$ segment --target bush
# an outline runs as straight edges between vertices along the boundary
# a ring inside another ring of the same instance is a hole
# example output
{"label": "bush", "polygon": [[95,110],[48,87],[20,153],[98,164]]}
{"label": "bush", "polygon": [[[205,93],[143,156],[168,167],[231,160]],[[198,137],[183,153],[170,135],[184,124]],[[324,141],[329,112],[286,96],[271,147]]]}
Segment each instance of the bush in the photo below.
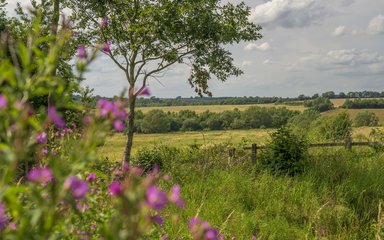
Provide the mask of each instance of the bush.
{"label": "bush", "polygon": [[281,127],[276,132],[271,135],[271,141],[269,145],[269,149],[261,155],[261,160],[260,162],[261,166],[269,170],[275,174],[286,174],[290,176],[293,176],[303,171],[303,162],[305,158],[308,148],[307,142],[299,136],[294,134],[290,128],[286,127]]}
{"label": "bush", "polygon": [[316,111],[323,112],[334,109],[334,105],[333,104],[329,99],[329,98],[320,97],[310,101],[306,101],[304,104],[304,106]]}
{"label": "bush", "polygon": [[141,130],[145,133],[160,133],[169,132],[171,127],[171,121],[169,117],[164,111],[156,109],[149,111],[144,117],[141,123]]}
{"label": "bush", "polygon": [[351,139],[352,133],[352,122],[347,112],[342,112],[335,116],[323,118],[319,119],[320,121],[319,133],[321,134],[323,138],[327,140],[338,141],[345,141],[349,139]]}
{"label": "bush", "polygon": [[354,126],[359,127],[366,126],[375,127],[373,126],[378,126],[379,119],[378,118],[373,112],[365,111],[363,112],[358,112],[355,117],[354,122]]}
{"label": "bush", "polygon": [[153,147],[155,148],[145,148],[138,150],[138,151],[135,157],[132,162],[135,166],[142,168],[145,172],[149,172],[150,171],[156,166],[160,169],[164,168],[163,167],[163,160],[159,150],[157,147]]}

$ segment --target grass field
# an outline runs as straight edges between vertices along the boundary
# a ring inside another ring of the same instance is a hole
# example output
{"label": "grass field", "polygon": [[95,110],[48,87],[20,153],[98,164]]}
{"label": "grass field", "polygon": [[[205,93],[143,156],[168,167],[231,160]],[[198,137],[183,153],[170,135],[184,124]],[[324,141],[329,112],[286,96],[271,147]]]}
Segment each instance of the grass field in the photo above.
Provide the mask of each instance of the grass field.
{"label": "grass field", "polygon": [[[261,145],[265,143],[274,129],[254,129],[250,130],[242,130],[220,131],[194,132],[182,132],[159,134],[136,134],[134,139],[133,148],[133,155],[141,148],[159,145],[165,145],[179,147],[194,145],[210,145],[220,143],[231,145],[240,145],[249,146],[253,143]],[[104,145],[98,149],[98,153],[103,158],[107,157],[112,160],[117,160],[122,159],[126,140],[126,136],[122,134],[114,134],[108,138]],[[372,128],[368,127],[364,127],[360,128],[354,128],[353,136],[360,139],[368,136]]]}
{"label": "grass field", "polygon": [[208,110],[211,112],[222,112],[228,110],[233,110],[236,108],[242,111],[252,106],[265,107],[274,107],[278,108],[280,107],[284,107],[288,109],[302,111],[306,108],[302,106],[275,105],[277,104],[253,104],[249,105],[205,105],[183,106],[178,106],[156,107],[141,107],[136,109],[139,110],[145,113],[151,110],[156,109],[160,109],[167,112],[178,112],[182,110],[191,110],[196,112],[197,113],[201,113]]}
{"label": "grass field", "polygon": [[354,119],[357,113],[367,111],[372,112],[379,118],[379,122],[382,126],[384,123],[384,109],[336,109],[322,113],[325,115],[332,116],[340,113],[344,111],[347,111],[352,119]]}

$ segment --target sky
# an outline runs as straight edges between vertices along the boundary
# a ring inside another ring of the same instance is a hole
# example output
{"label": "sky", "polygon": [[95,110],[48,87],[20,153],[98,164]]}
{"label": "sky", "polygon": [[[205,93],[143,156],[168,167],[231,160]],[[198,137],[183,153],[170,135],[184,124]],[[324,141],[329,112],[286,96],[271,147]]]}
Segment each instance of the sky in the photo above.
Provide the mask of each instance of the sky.
{"label": "sky", "polygon": [[[327,91],[343,92],[369,90],[382,92],[384,88],[384,0],[244,0],[251,9],[249,20],[262,26],[261,34],[263,38],[254,42],[244,42],[234,46],[226,46],[232,53],[236,65],[243,70],[244,74],[238,77],[232,77],[223,83],[213,79],[209,82],[210,89],[214,97],[231,96],[270,96],[293,97],[301,94],[310,95]],[[127,85],[124,73],[119,69],[105,56],[101,56],[91,66],[84,83],[94,89],[95,94],[103,96],[110,96],[119,95]],[[177,65],[163,73],[161,77],[149,80],[149,87],[153,95],[157,97],[197,96],[187,81],[190,71],[187,65]],[[9,0],[9,8],[15,5],[16,0]],[[225,2],[237,3],[242,2],[237,0],[226,0]]]}

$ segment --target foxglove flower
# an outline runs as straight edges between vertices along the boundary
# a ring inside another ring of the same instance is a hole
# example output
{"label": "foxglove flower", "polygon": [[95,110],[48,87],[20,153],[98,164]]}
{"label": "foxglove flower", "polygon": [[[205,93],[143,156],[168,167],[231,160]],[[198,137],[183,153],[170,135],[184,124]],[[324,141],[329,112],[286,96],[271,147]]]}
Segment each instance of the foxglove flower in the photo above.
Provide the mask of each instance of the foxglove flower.
{"label": "foxglove flower", "polygon": [[168,201],[168,199],[166,193],[157,188],[157,187],[153,185],[149,187],[146,192],[146,202],[149,207],[153,209],[159,210],[163,209],[166,205]]}
{"label": "foxglove flower", "polygon": [[35,168],[30,171],[27,175],[27,179],[32,182],[36,182],[41,184],[41,186],[45,186],[48,183],[52,181],[53,177],[53,173],[51,169],[47,167],[38,167],[40,168]]}
{"label": "foxglove flower", "polygon": [[56,107],[49,107],[48,110],[48,116],[52,122],[56,125],[56,127],[60,128],[64,128],[65,127],[65,123],[63,119],[59,116],[55,108]]}
{"label": "foxglove flower", "polygon": [[79,179],[75,176],[68,177],[64,184],[66,188],[71,190],[72,194],[72,197],[75,199],[83,199],[85,198],[88,191],[89,191],[89,187],[86,181]]}

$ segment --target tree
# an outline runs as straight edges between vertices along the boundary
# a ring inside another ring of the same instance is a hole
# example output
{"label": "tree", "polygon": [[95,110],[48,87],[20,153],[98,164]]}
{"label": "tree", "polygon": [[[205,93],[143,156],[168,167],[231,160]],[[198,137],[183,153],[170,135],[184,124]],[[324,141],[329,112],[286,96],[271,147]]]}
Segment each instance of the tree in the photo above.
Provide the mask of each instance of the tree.
{"label": "tree", "polygon": [[[234,66],[231,54],[224,46],[245,41],[253,41],[261,38],[259,31],[261,27],[249,22],[250,8],[243,3],[236,5],[230,3],[224,4],[219,0],[131,0],[109,1],[105,0],[97,1],[69,0],[69,6],[73,11],[73,15],[79,25],[88,29],[88,33],[93,37],[93,44],[100,39],[107,43],[104,53],[124,72],[129,87],[128,92],[128,101],[130,116],[128,122],[128,134],[124,160],[129,162],[130,158],[134,131],[135,105],[137,97],[147,85],[150,78],[156,78],[157,75],[175,64],[188,63],[191,68],[191,75],[188,81],[199,95],[212,95],[208,89],[208,80],[214,77],[221,81],[226,81],[231,75],[238,76],[243,72]],[[100,26],[101,19],[108,23]],[[112,47],[108,49],[110,42]],[[139,90],[134,89],[139,86]]]}
{"label": "tree", "polygon": [[358,112],[355,117],[354,120],[354,124],[356,127],[369,126],[371,127],[378,126],[379,122],[379,120],[375,113],[367,111],[363,111],[365,112]]}

